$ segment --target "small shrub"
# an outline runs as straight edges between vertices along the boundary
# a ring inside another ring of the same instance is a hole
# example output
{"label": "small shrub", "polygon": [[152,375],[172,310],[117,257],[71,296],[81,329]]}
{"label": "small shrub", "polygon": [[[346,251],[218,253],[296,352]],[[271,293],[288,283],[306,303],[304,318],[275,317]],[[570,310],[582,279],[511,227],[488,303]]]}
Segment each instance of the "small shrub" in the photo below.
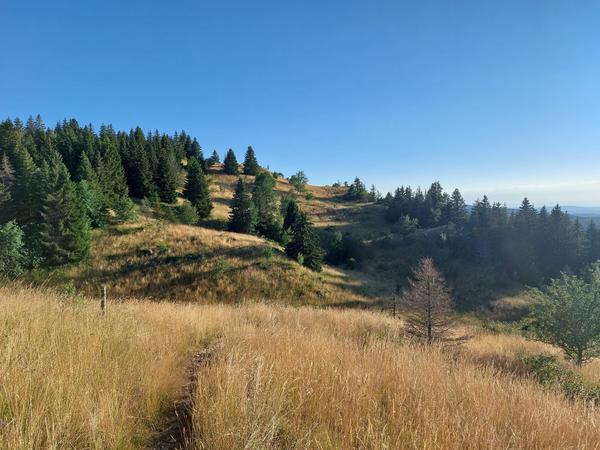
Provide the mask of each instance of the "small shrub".
{"label": "small shrub", "polygon": [[305,198],[308,202],[309,201],[314,199],[314,194],[311,192],[307,192],[305,196]]}
{"label": "small shrub", "polygon": [[192,225],[197,224],[199,220],[199,216],[197,211],[195,207],[191,205],[186,203],[176,208],[176,216],[179,222],[183,224]]}
{"label": "small shrub", "polygon": [[223,278],[226,273],[229,269],[228,263],[224,259],[220,259],[215,262],[210,271],[210,278],[214,281],[218,281]]}

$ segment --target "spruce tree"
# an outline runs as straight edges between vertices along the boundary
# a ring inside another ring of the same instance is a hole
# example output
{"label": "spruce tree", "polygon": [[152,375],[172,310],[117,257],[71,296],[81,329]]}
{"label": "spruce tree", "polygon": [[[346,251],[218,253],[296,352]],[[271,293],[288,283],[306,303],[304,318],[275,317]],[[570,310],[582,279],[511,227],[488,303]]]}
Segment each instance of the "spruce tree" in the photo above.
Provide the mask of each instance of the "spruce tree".
{"label": "spruce tree", "polygon": [[210,157],[206,160],[206,164],[205,165],[208,170],[211,166],[212,166],[220,163],[220,158],[216,150],[213,150],[213,151]]}
{"label": "spruce tree", "polygon": [[600,260],[600,231],[597,227],[593,219],[588,226],[586,230],[584,245],[584,252],[586,263],[593,263]]}
{"label": "spruce tree", "polygon": [[89,222],[74,185],[70,179],[68,171],[59,156],[54,154],[44,173],[44,177],[46,193],[41,210],[42,222],[40,226],[39,241],[39,246],[41,254],[48,266],[52,266],[79,261],[87,256],[89,252],[91,238]]}
{"label": "spruce tree", "polygon": [[231,175],[239,175],[239,165],[236,158],[234,151],[231,149],[229,149],[224,160],[224,173]]}
{"label": "spruce tree", "polygon": [[255,208],[251,198],[249,190],[241,178],[240,177],[236,186],[234,195],[231,204],[228,226],[229,231],[232,231],[242,233],[254,233],[257,221],[257,217]]}
{"label": "spruce tree", "polygon": [[161,138],[161,146],[159,150],[157,171],[155,178],[155,182],[160,199],[165,202],[172,203],[177,199],[177,193],[179,170],[179,165],[177,162],[174,149],[169,139],[166,135]]}
{"label": "spruce tree", "polygon": [[142,198],[151,196],[155,190],[152,179],[152,173],[150,163],[146,149],[146,140],[142,130],[138,127],[130,132],[129,136],[124,136],[119,139],[122,147],[123,164],[130,194],[134,198]]}
{"label": "spruce tree", "polygon": [[257,217],[256,231],[261,235],[274,240],[279,240],[281,236],[281,218],[278,210],[276,197],[274,189],[276,182],[272,175],[267,172],[262,172],[256,177],[252,195],[252,200],[256,209]]}
{"label": "spruce tree", "polygon": [[249,146],[246,152],[244,162],[244,174],[249,175],[257,176],[260,171],[260,167],[257,161],[253,147]]}
{"label": "spruce tree", "polygon": [[465,224],[467,220],[467,210],[465,202],[459,190],[460,189],[455,189],[450,197],[449,201],[446,205],[446,211],[447,221],[455,224],[456,225],[461,226]]}
{"label": "spruce tree", "polygon": [[291,230],[293,225],[299,217],[301,213],[296,200],[292,198],[288,203],[286,210],[282,229],[285,231]]}
{"label": "spruce tree", "polygon": [[293,236],[290,242],[286,246],[286,252],[288,256],[314,271],[320,272],[322,268],[324,252],[320,244],[319,238],[306,215],[301,212],[292,226],[292,230]]}
{"label": "spruce tree", "polygon": [[209,192],[208,183],[204,174],[200,163],[195,157],[191,157],[188,161],[187,167],[187,178],[184,193],[184,197],[187,198],[196,209],[200,218],[205,218],[209,216],[213,207]]}

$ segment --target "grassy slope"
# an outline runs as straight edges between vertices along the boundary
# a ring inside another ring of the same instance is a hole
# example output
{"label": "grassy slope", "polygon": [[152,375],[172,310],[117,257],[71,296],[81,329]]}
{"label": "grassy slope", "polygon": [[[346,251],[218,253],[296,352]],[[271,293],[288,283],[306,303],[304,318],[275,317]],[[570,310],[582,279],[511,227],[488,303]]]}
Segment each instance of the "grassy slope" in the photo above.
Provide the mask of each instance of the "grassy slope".
{"label": "grassy slope", "polygon": [[353,310],[329,310],[261,305],[202,305],[133,301],[111,304],[109,316],[100,316],[97,301],[59,296],[50,292],[9,286],[0,288],[0,443],[0,448],[146,448],[167,419],[164,414],[182,389],[188,358],[197,350],[208,346],[215,353],[209,365],[200,369],[193,413],[196,448],[564,448],[596,448],[600,438],[598,409],[573,402],[522,377],[511,375],[518,368],[518,353],[553,349],[512,336],[500,336],[479,331],[464,349],[444,352],[403,344],[398,322],[383,314]]}

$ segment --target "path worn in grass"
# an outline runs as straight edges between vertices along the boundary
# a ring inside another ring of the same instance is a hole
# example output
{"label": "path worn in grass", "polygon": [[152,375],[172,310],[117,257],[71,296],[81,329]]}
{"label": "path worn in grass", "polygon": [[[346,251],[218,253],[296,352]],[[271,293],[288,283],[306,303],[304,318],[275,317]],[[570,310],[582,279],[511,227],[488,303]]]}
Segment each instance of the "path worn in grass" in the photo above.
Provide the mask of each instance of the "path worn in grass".
{"label": "path worn in grass", "polygon": [[192,431],[192,414],[194,397],[197,384],[197,379],[202,368],[209,365],[214,353],[212,349],[204,349],[195,353],[191,359],[188,368],[188,379],[186,385],[183,387],[181,396],[174,401],[172,406],[167,415],[163,429],[159,431],[151,447],[154,450],[180,450],[190,448],[193,440]]}

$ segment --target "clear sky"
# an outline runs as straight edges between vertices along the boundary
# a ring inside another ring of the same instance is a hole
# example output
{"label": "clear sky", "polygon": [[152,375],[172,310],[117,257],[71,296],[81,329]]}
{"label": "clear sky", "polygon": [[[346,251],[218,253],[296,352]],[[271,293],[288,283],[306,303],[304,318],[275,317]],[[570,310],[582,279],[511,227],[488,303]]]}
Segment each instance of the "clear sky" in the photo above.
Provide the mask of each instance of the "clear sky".
{"label": "clear sky", "polygon": [[259,1],[17,1],[0,0],[0,116],[15,118],[40,113],[50,126],[65,117],[74,117],[83,123],[111,123],[120,130],[136,126],[170,132],[181,128],[197,137],[206,153],[234,148],[241,159],[246,146],[253,145],[261,163],[288,174],[303,168],[313,183],[321,184],[358,177],[386,192],[399,184],[426,185],[438,179],[447,190],[459,187],[468,201],[487,193],[492,200],[514,205],[526,194],[537,204],[559,202],[565,204],[600,205],[600,2],[555,0],[337,1]]}

